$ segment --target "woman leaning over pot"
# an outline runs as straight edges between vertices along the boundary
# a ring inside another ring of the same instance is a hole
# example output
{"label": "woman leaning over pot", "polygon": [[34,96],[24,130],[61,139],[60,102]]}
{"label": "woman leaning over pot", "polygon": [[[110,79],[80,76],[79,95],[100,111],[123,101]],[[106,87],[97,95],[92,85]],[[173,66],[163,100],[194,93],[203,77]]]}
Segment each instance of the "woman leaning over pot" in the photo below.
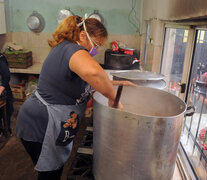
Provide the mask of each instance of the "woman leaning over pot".
{"label": "woman leaning over pot", "polygon": [[[60,179],[64,164],[70,155],[72,148],[72,141],[77,131],[81,117],[82,117],[92,89],[98,91],[108,98],[109,102],[109,106],[112,106],[116,95],[113,85],[104,71],[101,66],[91,57],[97,53],[98,47],[103,45],[106,42],[108,34],[106,29],[102,23],[97,20],[92,18],[84,19],[77,16],[70,16],[63,20],[59,25],[53,34],[53,40],[49,40],[48,42],[52,49],[44,62],[40,75],[37,90],[25,102],[22,106],[18,114],[17,131],[17,135],[21,140],[26,150],[30,155],[38,173],[38,179]],[[117,108],[122,108],[121,102]]]}

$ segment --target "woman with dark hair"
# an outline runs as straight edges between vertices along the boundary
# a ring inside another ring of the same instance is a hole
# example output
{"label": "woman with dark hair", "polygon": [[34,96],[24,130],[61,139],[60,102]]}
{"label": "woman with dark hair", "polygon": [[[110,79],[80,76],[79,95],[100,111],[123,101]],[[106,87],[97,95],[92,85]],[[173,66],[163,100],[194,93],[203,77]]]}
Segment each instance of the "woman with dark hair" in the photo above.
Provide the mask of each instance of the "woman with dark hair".
{"label": "woman with dark hair", "polygon": [[[98,48],[106,42],[108,35],[107,31],[103,24],[94,18],[81,18],[77,16],[71,16],[64,19],[58,26],[53,35],[53,40],[49,40],[48,42],[52,49],[44,62],[39,78],[37,89],[25,102],[19,111],[17,125],[17,135],[21,140],[25,148],[31,157],[36,169],[38,172],[38,179],[60,179],[64,164],[70,155],[72,148],[72,142],[78,127],[81,117],[83,117],[86,105],[91,93],[92,89],[98,91],[108,98],[109,107],[113,105],[115,99],[116,93],[112,83],[103,69],[92,57],[98,53]],[[69,118],[71,111],[78,115],[76,120],[78,125],[73,128],[67,126],[63,127]],[[118,108],[122,108],[122,105],[119,101]],[[129,86],[130,83],[122,82]]]}
{"label": "woman with dark hair", "polygon": [[[12,135],[11,124],[11,117],[14,110],[13,107],[13,97],[11,89],[9,84],[10,80],[10,72],[7,60],[5,56],[1,53],[0,54],[0,99],[2,99],[6,100],[6,110],[7,120],[8,130],[10,134],[11,135]],[[2,119],[2,113],[0,113],[0,119]],[[2,131],[1,126],[3,124],[0,124],[0,131],[1,131]],[[0,133],[3,133],[1,132]]]}

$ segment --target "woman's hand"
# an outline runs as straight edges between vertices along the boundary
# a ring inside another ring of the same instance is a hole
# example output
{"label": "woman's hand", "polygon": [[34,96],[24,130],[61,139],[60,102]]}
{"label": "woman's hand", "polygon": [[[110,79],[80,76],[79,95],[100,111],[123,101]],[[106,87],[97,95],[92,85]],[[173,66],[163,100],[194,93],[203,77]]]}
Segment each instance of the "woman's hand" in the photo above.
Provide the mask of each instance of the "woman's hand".
{"label": "woman's hand", "polygon": [[136,87],[137,85],[129,81],[124,81],[112,80],[112,82],[111,80],[112,84],[116,86],[117,85],[121,85],[122,84],[124,86],[131,86]]}
{"label": "woman's hand", "polygon": [[[114,103],[114,101],[109,99],[108,104],[110,107],[113,107]],[[117,109],[123,109],[123,106],[119,100],[118,104]]]}
{"label": "woman's hand", "polygon": [[1,95],[5,88],[4,86],[0,86],[0,95]]}

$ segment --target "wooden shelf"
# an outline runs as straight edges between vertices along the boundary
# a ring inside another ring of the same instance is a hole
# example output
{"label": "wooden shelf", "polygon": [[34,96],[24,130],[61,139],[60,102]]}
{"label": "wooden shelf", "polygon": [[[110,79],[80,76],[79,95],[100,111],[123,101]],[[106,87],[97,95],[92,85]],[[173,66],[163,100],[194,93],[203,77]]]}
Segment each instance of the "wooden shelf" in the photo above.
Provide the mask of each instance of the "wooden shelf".
{"label": "wooden shelf", "polygon": [[34,74],[40,74],[41,68],[42,68],[42,64],[40,63],[34,63],[33,65],[25,69],[15,68],[10,68],[10,72],[13,73],[19,73]]}

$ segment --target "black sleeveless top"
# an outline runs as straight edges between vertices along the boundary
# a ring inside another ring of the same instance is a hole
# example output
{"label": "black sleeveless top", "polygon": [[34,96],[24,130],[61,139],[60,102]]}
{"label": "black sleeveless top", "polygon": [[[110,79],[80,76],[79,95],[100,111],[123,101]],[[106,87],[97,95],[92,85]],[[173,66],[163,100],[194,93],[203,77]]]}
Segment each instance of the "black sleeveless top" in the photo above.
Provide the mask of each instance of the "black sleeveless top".
{"label": "black sleeveless top", "polygon": [[38,82],[38,86],[37,89],[39,93],[44,100],[49,103],[54,104],[59,104],[70,105],[75,104],[77,100],[81,98],[81,94],[84,93],[87,83],[84,81],[78,76],[73,72],[70,70],[69,66],[69,62],[72,55],[77,51],[81,49],[85,49],[84,47],[80,46],[77,44],[72,43],[68,41],[64,41],[52,49],[45,61],[42,68]]}

